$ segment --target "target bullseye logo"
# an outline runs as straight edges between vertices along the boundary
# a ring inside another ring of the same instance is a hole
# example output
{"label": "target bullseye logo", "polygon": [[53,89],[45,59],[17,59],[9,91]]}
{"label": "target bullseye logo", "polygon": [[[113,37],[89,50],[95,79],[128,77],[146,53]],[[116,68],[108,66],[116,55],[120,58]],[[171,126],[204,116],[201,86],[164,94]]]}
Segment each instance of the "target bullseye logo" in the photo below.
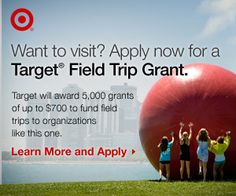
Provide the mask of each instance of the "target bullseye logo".
{"label": "target bullseye logo", "polygon": [[18,8],[20,9],[17,9],[12,13],[11,18],[11,23],[14,28],[19,31],[25,31],[29,29],[33,25],[34,17],[33,19],[33,14],[28,9],[22,8]]}

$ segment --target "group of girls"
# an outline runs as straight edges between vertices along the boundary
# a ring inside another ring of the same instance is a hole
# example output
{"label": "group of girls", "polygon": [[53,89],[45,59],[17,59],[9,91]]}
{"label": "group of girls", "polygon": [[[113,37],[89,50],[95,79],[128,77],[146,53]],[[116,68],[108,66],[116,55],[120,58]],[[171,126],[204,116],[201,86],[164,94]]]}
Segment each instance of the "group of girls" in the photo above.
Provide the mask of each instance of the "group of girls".
{"label": "group of girls", "polygon": [[[219,171],[222,180],[224,176],[224,170],[223,170],[225,162],[225,157],[224,153],[227,149],[230,143],[230,131],[226,131],[225,136],[220,136],[215,140],[211,140],[209,136],[208,132],[205,128],[201,128],[198,133],[196,140],[198,144],[197,152],[197,156],[199,160],[199,175],[203,175],[203,181],[206,181],[207,170],[208,154],[209,151],[215,154],[215,158],[213,166],[213,179],[216,180],[218,172]],[[183,178],[184,170],[184,166],[186,166],[187,180],[190,180],[190,143],[192,136],[192,131],[193,123],[191,122],[188,124],[189,128],[189,132],[183,132],[184,123],[180,122],[179,136],[180,148],[180,178],[182,182]],[[171,132],[171,137],[173,138],[169,142],[168,137],[164,136],[158,146],[160,150],[159,168],[160,180],[162,180],[162,173],[165,169],[166,173],[166,179],[169,180],[170,178],[170,171],[171,149],[173,145],[174,141],[174,132]]]}

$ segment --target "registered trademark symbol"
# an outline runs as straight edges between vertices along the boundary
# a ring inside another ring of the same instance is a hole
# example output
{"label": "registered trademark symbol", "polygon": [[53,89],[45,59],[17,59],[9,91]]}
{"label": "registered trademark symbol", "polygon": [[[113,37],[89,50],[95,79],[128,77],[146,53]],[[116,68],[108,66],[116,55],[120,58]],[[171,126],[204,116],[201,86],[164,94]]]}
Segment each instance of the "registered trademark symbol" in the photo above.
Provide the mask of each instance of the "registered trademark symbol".
{"label": "registered trademark symbol", "polygon": [[65,66],[65,64],[63,63],[59,63],[58,66],[60,68],[64,68]]}

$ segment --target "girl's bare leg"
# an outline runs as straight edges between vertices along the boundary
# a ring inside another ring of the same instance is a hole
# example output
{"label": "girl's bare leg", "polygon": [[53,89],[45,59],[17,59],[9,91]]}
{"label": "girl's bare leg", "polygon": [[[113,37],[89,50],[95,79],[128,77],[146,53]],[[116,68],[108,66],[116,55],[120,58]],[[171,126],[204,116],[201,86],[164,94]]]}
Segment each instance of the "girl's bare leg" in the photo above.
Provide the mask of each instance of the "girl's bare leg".
{"label": "girl's bare leg", "polygon": [[224,165],[220,167],[220,172],[221,180],[225,179],[224,178]]}
{"label": "girl's bare leg", "polygon": [[186,161],[186,165],[187,175],[188,180],[190,180],[190,161]]}
{"label": "girl's bare leg", "polygon": [[166,166],[166,176],[168,182],[170,179],[170,164],[165,164]]}
{"label": "girl's bare leg", "polygon": [[202,175],[202,162],[203,161],[199,160],[199,175]]}
{"label": "girl's bare leg", "polygon": [[159,165],[159,169],[160,181],[162,178],[162,173],[164,166],[164,165],[160,163]]}
{"label": "girl's bare leg", "polygon": [[207,162],[202,162],[203,168],[203,181],[206,181],[207,169]]}
{"label": "girl's bare leg", "polygon": [[184,166],[184,161],[182,160],[180,160],[180,176],[181,180],[183,180]]}
{"label": "girl's bare leg", "polygon": [[216,164],[214,162],[213,167],[213,179],[216,180],[217,178],[217,172],[218,168]]}

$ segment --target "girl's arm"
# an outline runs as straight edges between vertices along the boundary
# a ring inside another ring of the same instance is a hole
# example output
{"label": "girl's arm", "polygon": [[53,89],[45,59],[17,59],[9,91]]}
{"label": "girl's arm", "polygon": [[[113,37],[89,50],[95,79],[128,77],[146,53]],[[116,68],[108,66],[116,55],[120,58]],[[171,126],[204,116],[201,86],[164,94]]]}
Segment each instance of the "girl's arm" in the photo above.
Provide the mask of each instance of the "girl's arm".
{"label": "girl's arm", "polygon": [[225,143],[227,147],[229,146],[231,137],[230,138],[231,131],[227,131],[226,134],[226,135],[224,143]]}
{"label": "girl's arm", "polygon": [[173,144],[174,140],[174,132],[171,132],[172,139],[171,141]]}
{"label": "girl's arm", "polygon": [[173,144],[174,140],[174,136],[172,136],[172,141],[171,141]]}
{"label": "girl's arm", "polygon": [[190,140],[192,137],[192,128],[194,124],[191,122],[189,124],[189,135],[188,139]]}
{"label": "girl's arm", "polygon": [[196,137],[196,141],[198,142],[199,138],[199,132]]}
{"label": "girl's arm", "polygon": [[208,147],[212,146],[211,145],[211,140],[209,136],[208,137]]}
{"label": "girl's arm", "polygon": [[196,141],[198,141],[198,134],[196,137]]}
{"label": "girl's arm", "polygon": [[184,124],[185,123],[181,122],[178,124],[180,125],[179,134],[179,139],[183,138],[182,137],[182,130],[184,126]]}
{"label": "girl's arm", "polygon": [[217,141],[212,140],[208,143],[210,143],[210,145],[208,145],[208,150],[213,153],[216,153],[216,147]]}

